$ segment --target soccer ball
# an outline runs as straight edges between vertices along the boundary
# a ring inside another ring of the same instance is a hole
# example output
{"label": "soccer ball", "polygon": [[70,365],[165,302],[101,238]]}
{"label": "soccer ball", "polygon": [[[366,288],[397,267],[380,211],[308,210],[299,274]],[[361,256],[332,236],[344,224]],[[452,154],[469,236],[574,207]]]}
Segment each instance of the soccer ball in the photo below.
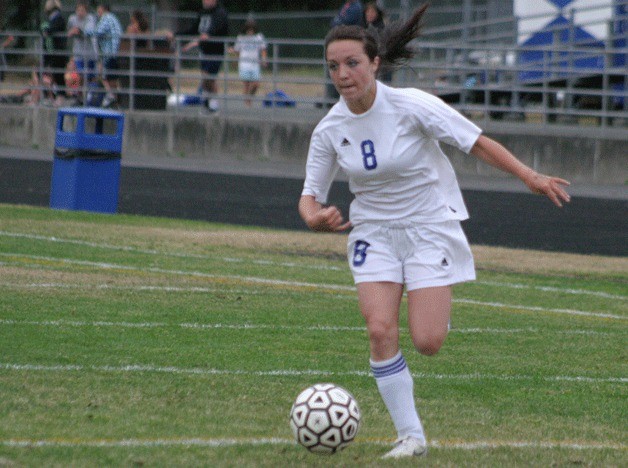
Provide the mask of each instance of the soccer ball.
{"label": "soccer ball", "polygon": [[360,421],[360,412],[357,402],[349,392],[341,387],[330,383],[318,383],[304,390],[298,395],[290,413],[290,425],[297,442],[312,452],[331,454],[343,449],[352,442],[358,432]]}

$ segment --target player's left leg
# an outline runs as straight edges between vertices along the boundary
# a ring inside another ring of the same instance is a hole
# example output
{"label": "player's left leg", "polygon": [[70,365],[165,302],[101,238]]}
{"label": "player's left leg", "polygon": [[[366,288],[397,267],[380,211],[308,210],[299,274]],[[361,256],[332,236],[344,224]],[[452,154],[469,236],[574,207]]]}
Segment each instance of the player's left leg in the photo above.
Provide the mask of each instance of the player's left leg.
{"label": "player's left leg", "polygon": [[458,221],[447,221],[439,223],[420,225],[407,229],[408,248],[411,252],[404,261],[404,278],[408,292],[408,316],[409,330],[415,347],[422,355],[434,355],[439,351],[448,333],[452,302],[452,285],[476,279],[473,257],[465,235]]}
{"label": "player's left leg", "polygon": [[408,292],[408,325],[414,346],[420,353],[428,356],[436,354],[440,349],[448,333],[448,325],[450,316],[452,295],[450,285],[417,289]]}

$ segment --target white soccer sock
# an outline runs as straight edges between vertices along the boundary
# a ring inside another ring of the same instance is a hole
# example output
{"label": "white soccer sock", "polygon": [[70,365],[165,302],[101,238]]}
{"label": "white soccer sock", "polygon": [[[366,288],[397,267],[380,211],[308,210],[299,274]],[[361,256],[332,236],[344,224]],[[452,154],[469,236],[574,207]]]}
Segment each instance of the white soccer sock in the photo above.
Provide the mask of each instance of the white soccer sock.
{"label": "white soccer sock", "polygon": [[388,360],[376,362],[370,359],[370,365],[380,393],[392,419],[400,440],[409,436],[415,437],[425,442],[425,437],[420,419],[416,409],[413,392],[413,380],[403,356],[400,351],[396,356]]}

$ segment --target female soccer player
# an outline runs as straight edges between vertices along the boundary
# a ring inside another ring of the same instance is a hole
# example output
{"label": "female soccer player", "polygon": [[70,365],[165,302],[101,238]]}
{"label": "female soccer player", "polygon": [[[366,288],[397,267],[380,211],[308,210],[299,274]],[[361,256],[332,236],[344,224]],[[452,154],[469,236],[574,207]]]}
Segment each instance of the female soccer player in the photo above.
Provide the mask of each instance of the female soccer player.
{"label": "female soccer player", "polygon": [[[311,138],[304,185],[298,212],[309,227],[317,231],[343,231],[353,227],[348,240],[348,260],[356,284],[360,309],[366,321],[370,342],[370,365],[381,395],[398,433],[397,445],[384,456],[394,458],[427,454],[427,443],[413,398],[413,380],[399,348],[399,309],[405,284],[407,292],[409,330],[416,350],[425,355],[437,354],[447,335],[452,297],[451,288],[453,284],[475,279],[473,257],[459,222],[468,216],[453,169],[437,142],[443,141],[521,179],[532,192],[546,195],[559,207],[570,199],[563,187],[569,183],[565,180],[540,174],[525,165],[500,144],[482,134],[479,128],[436,97],[415,89],[393,89],[376,80],[381,65],[398,64],[412,56],[408,43],[419,35],[419,23],[426,5],[417,10],[405,24],[389,26],[376,39],[369,30],[356,26],[338,26],[330,31],[325,40],[325,56],[332,80],[342,98],[316,127]],[[350,189],[355,196],[350,209],[349,222],[336,206],[325,206],[332,181],[339,167],[348,175]]]}

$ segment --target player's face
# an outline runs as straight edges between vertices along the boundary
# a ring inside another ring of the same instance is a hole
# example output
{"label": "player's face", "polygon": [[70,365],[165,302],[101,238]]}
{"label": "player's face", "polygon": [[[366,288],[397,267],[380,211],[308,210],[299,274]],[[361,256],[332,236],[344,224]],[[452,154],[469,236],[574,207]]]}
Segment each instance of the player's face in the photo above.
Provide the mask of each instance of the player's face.
{"label": "player's face", "polygon": [[379,56],[372,61],[365,52],[363,44],[359,41],[343,39],[331,42],[327,45],[326,58],[331,78],[340,95],[344,98],[351,110],[357,113],[364,112],[369,109],[374,100],[376,91],[375,80],[376,73],[379,62]]}

